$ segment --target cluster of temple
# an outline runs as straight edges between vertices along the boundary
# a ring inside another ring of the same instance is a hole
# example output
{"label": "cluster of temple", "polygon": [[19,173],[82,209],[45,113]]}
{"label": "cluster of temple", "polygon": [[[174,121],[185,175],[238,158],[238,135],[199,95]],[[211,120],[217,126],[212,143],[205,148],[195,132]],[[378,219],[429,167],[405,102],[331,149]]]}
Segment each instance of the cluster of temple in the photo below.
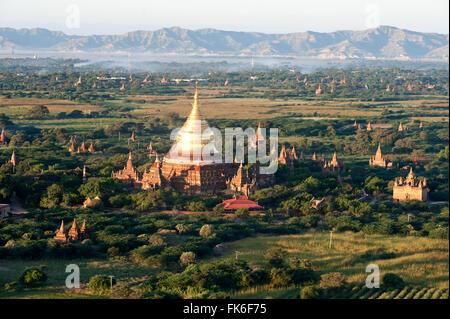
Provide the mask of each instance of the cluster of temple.
{"label": "cluster of temple", "polygon": [[[338,173],[345,171],[345,165],[338,161],[336,152],[334,152],[331,161],[326,161],[324,155],[318,160],[315,152],[312,156],[312,161],[318,162],[321,167],[323,172]],[[295,162],[300,162],[306,159],[302,151],[299,156],[298,156],[294,145],[290,151],[287,151],[284,144],[281,149],[280,154],[278,158],[278,162],[288,166],[291,172],[294,170],[294,166]]]}
{"label": "cluster of temple", "polygon": [[322,166],[322,170],[325,172],[340,173],[345,171],[345,165],[342,163],[338,161],[336,152],[334,152],[333,156],[331,161],[327,161],[323,162]]}
{"label": "cluster of temple", "polygon": [[70,145],[68,151],[71,153],[81,154],[82,153],[91,153],[93,154],[97,152],[94,147],[92,142],[88,148],[87,149],[84,141],[83,141],[80,146],[77,147],[75,146],[77,142],[77,138],[71,136],[69,141]]}
{"label": "cluster of temple", "polygon": [[[237,163],[230,163],[214,160],[223,155],[217,150],[213,148],[207,158],[200,152],[208,145],[209,141],[204,139],[209,129],[208,124],[201,114],[198,105],[198,94],[196,90],[191,113],[183,126],[179,131],[175,142],[168,153],[161,160],[155,150],[150,145],[148,149],[149,153],[155,155],[155,161],[151,168],[140,174],[133,165],[131,152],[124,168],[116,172],[112,172],[112,177],[122,180],[126,184],[133,188],[147,190],[169,186],[181,193],[195,194],[204,193],[214,194],[229,189],[249,194],[258,188],[272,185],[275,177],[271,174],[260,174],[260,162],[255,163],[249,168],[245,168]],[[258,131],[255,137],[257,144],[262,142],[262,136]]]}
{"label": "cluster of temple", "polygon": [[74,220],[70,229],[67,233],[64,226],[64,221],[61,221],[61,224],[60,228],[54,237],[55,240],[59,242],[66,243],[67,243],[80,240],[89,238],[90,236],[88,228],[87,228],[85,220],[83,222],[81,229],[78,226],[75,219]]}
{"label": "cluster of temple", "polygon": [[404,201],[413,200],[426,201],[428,198],[428,193],[427,182],[426,178],[416,178],[411,168],[408,176],[404,179],[400,177],[395,179],[393,187],[393,197],[394,201]]}

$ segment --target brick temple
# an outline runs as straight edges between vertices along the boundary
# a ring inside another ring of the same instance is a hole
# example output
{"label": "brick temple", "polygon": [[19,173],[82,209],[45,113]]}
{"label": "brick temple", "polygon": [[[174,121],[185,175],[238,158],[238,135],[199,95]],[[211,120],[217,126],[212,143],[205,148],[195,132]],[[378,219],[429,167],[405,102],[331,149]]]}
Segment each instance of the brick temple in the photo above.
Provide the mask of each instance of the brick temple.
{"label": "brick temple", "polygon": [[393,197],[394,201],[404,201],[413,200],[426,201],[428,198],[428,193],[427,182],[426,178],[416,178],[411,168],[408,176],[404,179],[400,177],[395,179],[393,187]]}
{"label": "brick temple", "polygon": [[[272,185],[274,181],[274,175],[259,175],[259,163],[253,164],[253,169],[243,172],[243,168],[237,163],[225,163],[221,153],[215,147],[211,148],[209,156],[205,157],[201,152],[209,143],[212,137],[212,133],[208,135],[209,125],[201,114],[198,103],[198,93],[196,89],[191,112],[183,126],[178,132],[176,140],[168,153],[161,159],[157,156],[151,168],[141,174],[133,166],[131,153],[123,170],[112,173],[112,177],[119,179],[131,187],[144,190],[153,189],[169,186],[181,193],[195,194],[206,193],[215,194],[228,189],[248,194],[259,187]],[[257,135],[256,140],[261,143],[261,137]],[[221,158],[221,161],[214,161],[214,158]],[[209,135],[210,139],[204,138]]]}
{"label": "brick temple", "polygon": [[372,166],[379,166],[384,168],[388,167],[392,167],[392,162],[389,162],[382,154],[381,150],[381,146],[379,143],[377,151],[375,155],[376,156],[371,156],[369,160],[369,165]]}
{"label": "brick temple", "polygon": [[83,239],[86,239],[90,237],[90,234],[84,219],[81,229],[78,226],[75,219],[74,219],[71,227],[68,233],[67,231],[66,233],[64,225],[64,221],[61,221],[61,225],[60,228],[57,233],[54,237],[55,240],[59,242],[66,243]]}

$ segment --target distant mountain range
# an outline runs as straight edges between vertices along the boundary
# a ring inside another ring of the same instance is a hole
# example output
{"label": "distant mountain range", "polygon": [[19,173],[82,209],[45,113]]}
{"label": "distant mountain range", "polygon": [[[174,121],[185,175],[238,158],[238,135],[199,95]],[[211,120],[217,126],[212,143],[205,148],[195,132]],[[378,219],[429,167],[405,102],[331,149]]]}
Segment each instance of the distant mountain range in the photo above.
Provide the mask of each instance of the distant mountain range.
{"label": "distant mountain range", "polygon": [[72,35],[40,28],[26,29],[0,28],[0,50],[4,51],[12,48],[16,50],[37,51],[115,53],[132,52],[158,54],[260,56],[280,56],[309,57],[327,59],[349,59],[353,58],[374,59],[399,59],[406,60],[410,59],[446,61],[449,56],[449,34],[426,33],[416,32],[389,26],[381,26],[377,28],[360,31],[339,31],[328,33],[322,33],[309,31],[305,32],[282,34],[269,34],[250,32],[239,32],[210,29],[190,30],[177,27],[165,28],[154,31],[138,31],[130,32],[120,35],[92,35],[86,36]]}

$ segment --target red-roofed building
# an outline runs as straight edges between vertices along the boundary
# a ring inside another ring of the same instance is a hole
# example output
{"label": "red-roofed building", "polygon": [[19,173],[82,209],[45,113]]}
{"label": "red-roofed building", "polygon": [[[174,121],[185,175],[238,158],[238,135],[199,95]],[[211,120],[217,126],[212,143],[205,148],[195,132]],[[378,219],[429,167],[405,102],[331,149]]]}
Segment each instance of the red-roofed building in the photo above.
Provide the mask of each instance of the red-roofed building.
{"label": "red-roofed building", "polygon": [[216,206],[220,206],[224,208],[226,212],[233,212],[237,210],[238,209],[247,209],[250,211],[260,211],[265,209],[257,203],[257,202],[249,200],[247,196],[243,195],[238,195],[240,196],[236,196],[232,199],[230,199],[226,200]]}

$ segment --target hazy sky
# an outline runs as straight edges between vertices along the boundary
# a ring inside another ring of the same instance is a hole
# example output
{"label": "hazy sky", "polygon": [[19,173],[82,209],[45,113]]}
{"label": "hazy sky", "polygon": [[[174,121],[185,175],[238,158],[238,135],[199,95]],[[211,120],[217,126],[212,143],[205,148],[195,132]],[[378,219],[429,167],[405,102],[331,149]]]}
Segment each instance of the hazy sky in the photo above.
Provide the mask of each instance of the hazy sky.
{"label": "hazy sky", "polygon": [[191,29],[210,28],[239,31],[253,31],[271,33],[301,32],[309,30],[323,32],[327,32],[346,29],[360,30],[381,25],[390,25],[417,31],[447,33],[449,28],[449,0],[279,0],[107,0],[0,0],[0,27],[41,27],[63,31],[70,34],[113,34],[136,30],[153,30],[165,27],[178,26]]}

